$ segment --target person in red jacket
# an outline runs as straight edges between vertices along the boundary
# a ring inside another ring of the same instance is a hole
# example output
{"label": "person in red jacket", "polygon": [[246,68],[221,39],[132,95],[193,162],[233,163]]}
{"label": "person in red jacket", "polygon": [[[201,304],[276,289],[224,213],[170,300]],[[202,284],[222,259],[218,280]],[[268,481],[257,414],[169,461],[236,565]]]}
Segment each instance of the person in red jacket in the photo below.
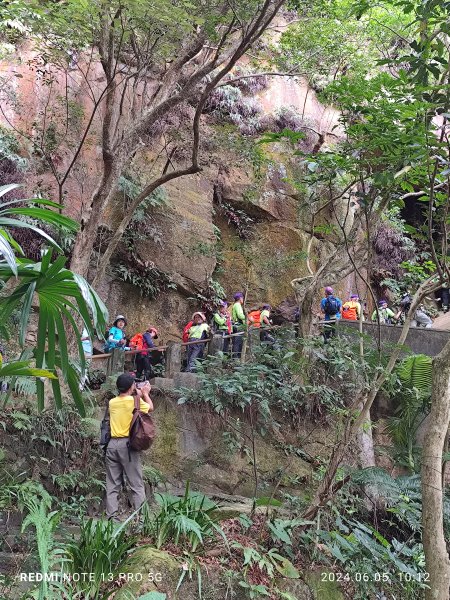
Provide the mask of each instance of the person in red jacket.
{"label": "person in red jacket", "polygon": [[146,351],[146,349],[156,348],[153,340],[158,339],[158,330],[154,327],[149,327],[143,334],[143,349],[140,353],[136,355],[136,365],[137,371],[136,375],[139,380],[143,373],[146,380],[152,379],[154,375],[151,362],[151,353]]}

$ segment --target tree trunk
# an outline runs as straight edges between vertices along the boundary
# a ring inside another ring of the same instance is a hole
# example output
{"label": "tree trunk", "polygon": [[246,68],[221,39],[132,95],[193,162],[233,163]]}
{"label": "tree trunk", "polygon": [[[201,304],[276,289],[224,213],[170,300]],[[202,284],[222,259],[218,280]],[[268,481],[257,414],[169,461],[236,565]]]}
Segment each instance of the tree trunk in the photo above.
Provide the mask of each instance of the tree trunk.
{"label": "tree trunk", "polygon": [[[362,469],[376,466],[371,422],[370,417],[370,411],[369,415],[362,425],[357,435],[358,455],[358,463]],[[362,409],[361,405],[360,409]]]}
{"label": "tree trunk", "polygon": [[115,165],[110,165],[106,168],[102,180],[93,196],[92,196],[88,206],[84,210],[81,219],[80,228],[77,235],[74,246],[70,266],[71,270],[87,278],[91,256],[93,251],[98,229],[106,206],[111,196],[114,192],[121,170],[121,165],[118,160]]}
{"label": "tree trunk", "polygon": [[450,422],[450,341],[443,350],[433,361],[433,386],[431,410],[425,435],[422,462],[423,543],[426,562],[426,570],[429,574],[430,578],[428,583],[430,587],[425,593],[426,600],[448,600],[449,596],[450,576],[450,562],[447,550],[443,527],[443,453],[446,437]]}

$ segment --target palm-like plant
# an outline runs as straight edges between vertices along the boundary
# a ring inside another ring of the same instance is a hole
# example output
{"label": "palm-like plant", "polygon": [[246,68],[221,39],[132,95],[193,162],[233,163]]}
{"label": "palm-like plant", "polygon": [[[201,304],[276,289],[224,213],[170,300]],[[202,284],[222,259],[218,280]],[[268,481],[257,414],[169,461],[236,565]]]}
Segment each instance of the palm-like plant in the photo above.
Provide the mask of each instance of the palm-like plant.
{"label": "palm-like plant", "polygon": [[[22,206],[24,200],[16,199],[4,202],[0,206],[0,253],[15,275],[17,275],[16,254],[24,255],[19,244],[15,240],[7,228],[23,228],[30,229],[43,238],[53,247],[58,251],[62,253],[62,250],[57,242],[46,232],[39,227],[24,220],[18,219],[15,217],[27,217],[38,221],[44,223],[73,232],[77,231],[78,225],[74,220],[48,209],[51,208],[60,208],[60,205],[48,200],[38,198],[38,199],[25,200],[28,206]],[[10,185],[0,186],[0,198],[4,196],[13,190],[21,186],[17,184],[8,184]]]}
{"label": "palm-like plant", "polygon": [[[53,250],[44,251],[40,263],[16,256],[23,253],[8,231],[7,227],[28,227],[44,237],[56,250],[60,250],[56,241],[39,228],[19,219],[12,219],[11,215],[30,217],[51,225],[75,232],[79,224],[51,209],[59,206],[49,201],[38,199],[26,203],[45,205],[44,208],[15,206],[19,201],[6,202],[0,206],[0,253],[4,258],[0,262],[0,279],[4,284],[3,293],[0,299],[0,331],[7,337],[6,324],[15,310],[20,309],[19,344],[24,349],[31,316],[33,303],[38,304],[39,309],[37,343],[32,353],[36,367],[30,367],[30,361],[21,360],[0,366],[0,377],[33,376],[38,378],[36,382],[39,409],[44,408],[44,384],[40,377],[50,378],[56,405],[62,407],[62,397],[58,374],[61,373],[68,386],[80,412],[84,416],[84,408],[79,386],[79,377],[84,374],[86,366],[79,330],[81,322],[91,334],[104,331],[108,315],[105,305],[84,278],[65,268],[66,257],[60,256],[52,261]],[[79,370],[69,355],[68,339],[72,335],[77,342]],[[16,185],[0,187],[0,198],[13,189]]]}

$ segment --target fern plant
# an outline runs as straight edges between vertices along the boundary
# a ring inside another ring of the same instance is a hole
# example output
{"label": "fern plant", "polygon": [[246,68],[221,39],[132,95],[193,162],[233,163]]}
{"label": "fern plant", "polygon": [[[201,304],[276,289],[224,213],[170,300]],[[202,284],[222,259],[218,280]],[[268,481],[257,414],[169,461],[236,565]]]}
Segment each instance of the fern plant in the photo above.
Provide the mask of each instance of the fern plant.
{"label": "fern plant", "polygon": [[432,359],[424,355],[413,355],[403,360],[396,371],[400,385],[394,397],[398,404],[394,416],[388,419],[388,430],[394,444],[394,459],[398,464],[407,468],[412,472],[418,471],[420,461],[420,451],[415,442],[418,429],[428,413],[431,396],[432,372]]}
{"label": "fern plant", "polygon": [[[58,552],[54,546],[54,532],[60,521],[60,513],[57,511],[47,512],[50,507],[47,497],[42,497],[39,501],[35,498],[28,496],[25,502],[28,513],[22,524],[22,533],[30,526],[35,527],[38,553],[40,564],[40,572],[44,574],[50,573],[52,567],[56,561]],[[48,582],[44,577],[39,587],[39,600],[47,600],[49,597],[49,586]]]}
{"label": "fern plant", "polygon": [[397,369],[398,376],[403,385],[412,388],[416,388],[424,396],[431,394],[432,376],[432,361],[431,357],[422,354],[410,356],[403,360]]}

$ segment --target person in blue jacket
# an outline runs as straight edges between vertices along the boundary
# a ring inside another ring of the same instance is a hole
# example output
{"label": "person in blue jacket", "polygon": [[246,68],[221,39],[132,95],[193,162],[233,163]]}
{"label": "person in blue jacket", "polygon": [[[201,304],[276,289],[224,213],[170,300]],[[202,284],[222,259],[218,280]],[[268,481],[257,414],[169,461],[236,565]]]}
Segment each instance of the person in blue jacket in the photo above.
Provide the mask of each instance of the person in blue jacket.
{"label": "person in blue jacket", "polygon": [[108,353],[117,348],[125,350],[130,348],[126,348],[126,337],[124,329],[127,323],[126,318],[122,315],[118,315],[108,333],[107,340],[104,349],[104,351]]}
{"label": "person in blue jacket", "polygon": [[324,326],[323,334],[325,343],[332,337],[336,335],[335,324],[341,317],[342,305],[342,301],[338,298],[334,296],[333,288],[327,286],[325,289],[325,296],[321,301],[321,311],[324,315],[324,321],[330,321],[330,324]]}

